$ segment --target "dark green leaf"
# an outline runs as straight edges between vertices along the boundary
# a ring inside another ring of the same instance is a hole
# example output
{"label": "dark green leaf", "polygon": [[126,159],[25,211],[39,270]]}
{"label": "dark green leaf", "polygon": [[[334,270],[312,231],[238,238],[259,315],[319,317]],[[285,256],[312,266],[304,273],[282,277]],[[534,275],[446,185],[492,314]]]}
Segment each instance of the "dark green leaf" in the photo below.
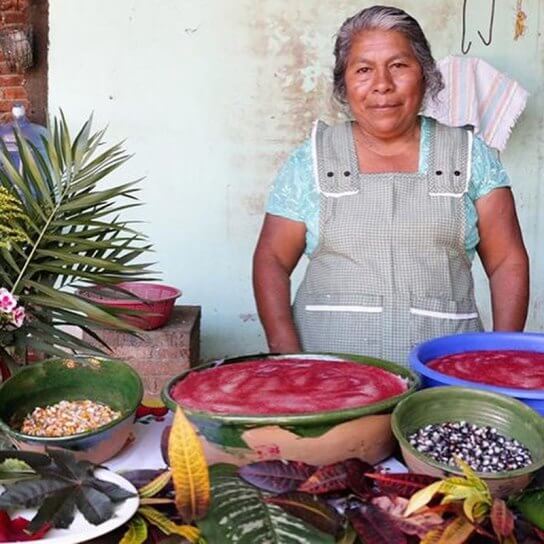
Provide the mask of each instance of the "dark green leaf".
{"label": "dark green leaf", "polygon": [[55,478],[42,478],[13,483],[5,486],[5,490],[0,496],[0,509],[19,508],[17,507],[30,508],[39,506],[44,499],[56,493],[66,491],[75,485],[68,481]]}
{"label": "dark green leaf", "polygon": [[46,455],[33,452],[20,451],[16,450],[0,450],[0,462],[3,462],[8,459],[16,459],[24,462],[28,465],[33,469],[49,466],[51,462],[50,458]]}
{"label": "dark green leaf", "polygon": [[34,532],[41,528],[44,524],[49,524],[54,527],[67,529],[74,520],[76,510],[73,493],[69,492],[57,494],[44,500],[38,511],[32,520],[29,526],[29,531]]}
{"label": "dark green leaf", "polygon": [[75,493],[75,498],[78,508],[84,516],[91,524],[98,525],[111,518],[114,510],[113,503],[106,494],[86,485],[82,485]]}
{"label": "dark green leaf", "polygon": [[86,485],[90,486],[101,492],[105,494],[115,503],[122,502],[127,499],[136,496],[136,494],[121,487],[114,483],[106,481],[93,477],[86,479]]}

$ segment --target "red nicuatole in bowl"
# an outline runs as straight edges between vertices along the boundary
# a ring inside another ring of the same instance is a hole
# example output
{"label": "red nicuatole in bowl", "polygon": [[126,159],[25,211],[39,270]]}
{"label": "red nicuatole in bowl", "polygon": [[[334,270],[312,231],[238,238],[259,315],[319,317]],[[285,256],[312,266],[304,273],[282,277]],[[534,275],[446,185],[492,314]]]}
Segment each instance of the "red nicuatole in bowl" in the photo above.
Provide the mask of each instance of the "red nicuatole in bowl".
{"label": "red nicuatole in bowl", "polygon": [[321,465],[352,457],[375,463],[391,455],[394,448],[394,440],[390,427],[390,414],[397,403],[417,389],[419,381],[409,370],[390,362],[352,355],[293,354],[280,356],[266,355],[247,356],[209,363],[175,377],[163,389],[163,400],[173,410],[179,404],[199,430],[209,462],[230,462],[240,465],[260,460],[281,458]]}
{"label": "red nicuatole in bowl", "polygon": [[435,338],[420,344],[413,349],[410,355],[411,368],[421,376],[424,387],[452,385],[486,390],[515,397],[544,416],[544,334],[511,332],[485,332],[454,335]]}

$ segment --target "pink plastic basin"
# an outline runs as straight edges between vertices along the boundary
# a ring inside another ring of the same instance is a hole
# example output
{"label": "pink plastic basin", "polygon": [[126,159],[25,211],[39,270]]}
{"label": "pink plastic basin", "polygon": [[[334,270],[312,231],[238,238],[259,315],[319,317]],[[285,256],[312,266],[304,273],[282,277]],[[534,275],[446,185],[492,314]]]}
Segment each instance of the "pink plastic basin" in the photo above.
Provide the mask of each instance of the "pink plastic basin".
{"label": "pink plastic basin", "polygon": [[123,315],[119,317],[124,321],[144,330],[151,330],[159,328],[165,325],[171,317],[175,301],[182,294],[179,289],[165,284],[141,282],[124,282],[116,285],[128,293],[115,290],[109,287],[96,286],[80,289],[79,295],[94,303],[107,307],[137,311],[142,313],[138,315]]}

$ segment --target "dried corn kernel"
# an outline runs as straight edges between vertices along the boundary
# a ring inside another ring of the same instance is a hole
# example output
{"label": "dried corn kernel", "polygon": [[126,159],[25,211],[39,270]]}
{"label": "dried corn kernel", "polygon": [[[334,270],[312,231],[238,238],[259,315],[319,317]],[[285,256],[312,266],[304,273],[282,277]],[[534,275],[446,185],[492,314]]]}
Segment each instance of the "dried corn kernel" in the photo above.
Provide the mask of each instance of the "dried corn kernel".
{"label": "dried corn kernel", "polygon": [[52,405],[41,407],[36,407],[31,413],[26,416],[20,429],[22,433],[35,436],[52,437],[68,436],[97,429],[120,417],[121,413],[103,404],[89,400],[68,401],[64,400]]}

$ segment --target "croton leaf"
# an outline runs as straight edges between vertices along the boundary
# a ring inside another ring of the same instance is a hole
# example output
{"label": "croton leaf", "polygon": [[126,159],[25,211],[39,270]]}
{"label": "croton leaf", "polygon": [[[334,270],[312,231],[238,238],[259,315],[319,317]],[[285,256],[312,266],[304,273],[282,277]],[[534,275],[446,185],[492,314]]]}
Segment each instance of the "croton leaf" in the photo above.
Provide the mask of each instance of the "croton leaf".
{"label": "croton leaf", "polygon": [[160,449],[162,458],[164,462],[168,467],[170,464],[168,453],[168,445],[171,428],[171,425],[167,425],[163,430],[161,434]]}
{"label": "croton leaf", "polygon": [[372,489],[371,480],[366,477],[366,473],[374,469],[370,464],[369,464],[357,458],[351,458],[344,461],[343,463],[346,470],[346,481],[349,489],[362,498],[370,498],[373,494]]}
{"label": "croton leaf", "polygon": [[212,504],[206,517],[198,522],[205,539],[211,543],[232,544],[267,544],[271,542],[279,544],[333,544],[335,539],[301,520],[291,515],[278,506],[265,502],[271,495],[248,484],[237,476],[238,467],[230,465],[214,465],[210,470],[212,493]]}
{"label": "croton leaf", "polygon": [[371,504],[364,504],[356,508],[351,508],[346,511],[346,515],[356,531],[365,544],[406,544],[407,540],[405,535],[396,525],[390,516],[377,507]]}
{"label": "croton leaf", "polygon": [[147,484],[139,488],[139,493],[140,497],[145,498],[153,497],[159,493],[171,482],[172,474],[170,470],[167,470],[162,472]]}
{"label": "croton leaf", "polygon": [[[164,470],[148,469],[140,469],[138,470],[122,471],[118,473],[124,478],[128,480],[136,489],[140,489],[162,474],[163,474]],[[168,491],[172,491],[174,487],[168,486],[169,487]]]}
{"label": "croton leaf", "polygon": [[266,502],[270,504],[274,504],[279,506],[289,513],[299,518],[322,531],[337,537],[341,532],[343,519],[335,510],[324,501],[312,495],[301,492],[290,492],[267,498]]}
{"label": "croton leaf", "polygon": [[437,481],[437,479],[431,476],[421,474],[407,473],[383,473],[367,472],[366,476],[371,479],[382,493],[398,495],[404,497],[409,498],[418,491]]}
{"label": "croton leaf", "polygon": [[179,406],[175,414],[169,440],[168,452],[172,473],[172,478],[174,486],[176,505],[181,516],[188,522],[202,518],[208,510],[210,502],[210,486],[208,468],[202,445],[196,433]]}
{"label": "croton leaf", "polygon": [[336,491],[342,491],[348,489],[347,472],[344,462],[338,462],[331,464],[321,466],[304,482],[298,486],[298,490],[304,492],[314,494],[321,494]]}
{"label": "croton leaf", "polygon": [[148,534],[147,524],[141,516],[135,515],[130,521],[128,525],[128,529],[119,542],[119,544],[143,544],[147,540]]}
{"label": "croton leaf", "polygon": [[512,498],[509,503],[528,521],[534,525],[540,530],[544,530],[544,488],[537,488],[535,489],[529,489]]}
{"label": "croton leaf", "polygon": [[457,517],[447,525],[438,542],[440,544],[464,544],[471,536],[475,530],[474,525],[469,520],[464,517]]}
{"label": "croton leaf", "polygon": [[284,493],[295,490],[300,485],[307,480],[316,471],[316,467],[302,462],[275,460],[260,462],[245,465],[239,469],[239,476],[247,482],[263,490],[275,493]]}
{"label": "croton leaf", "polygon": [[107,495],[90,486],[82,485],[75,490],[75,498],[78,508],[84,516],[87,521],[94,525],[98,525],[111,518],[113,514],[114,508],[113,503]]}
{"label": "croton leaf", "polygon": [[428,504],[432,500],[436,493],[440,491],[443,481],[437,481],[422,489],[413,494],[408,505],[404,514],[405,517],[407,517]]}
{"label": "croton leaf", "polygon": [[200,530],[191,525],[179,525],[170,520],[169,518],[154,508],[147,506],[140,507],[138,511],[147,521],[155,526],[167,535],[177,535],[187,539],[191,542],[197,542],[200,534]]}

